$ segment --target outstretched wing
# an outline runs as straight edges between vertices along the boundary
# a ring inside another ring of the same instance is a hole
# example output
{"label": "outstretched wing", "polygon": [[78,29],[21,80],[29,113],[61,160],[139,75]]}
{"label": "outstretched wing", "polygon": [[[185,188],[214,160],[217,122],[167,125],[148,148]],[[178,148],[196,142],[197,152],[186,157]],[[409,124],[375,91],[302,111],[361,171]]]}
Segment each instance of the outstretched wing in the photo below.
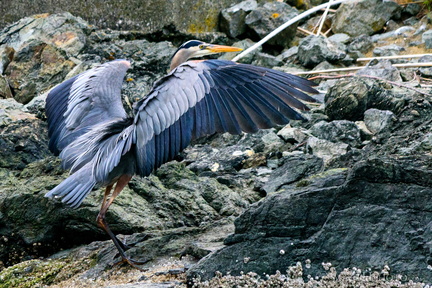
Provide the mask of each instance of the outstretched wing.
{"label": "outstretched wing", "polygon": [[149,175],[152,171],[164,163],[172,159],[189,144],[192,139],[217,132],[229,132],[235,134],[243,132],[253,133],[262,128],[269,128],[279,124],[287,124],[290,119],[304,119],[300,113],[293,109],[308,110],[307,106],[298,99],[315,103],[315,99],[302,92],[317,93],[312,87],[314,83],[305,79],[275,70],[227,61],[214,60],[190,61],[180,66],[167,76],[158,81],[149,95],[144,99],[137,103],[134,122],[135,128],[137,173],[143,176]]}
{"label": "outstretched wing", "polygon": [[80,136],[87,132],[95,125],[118,118],[124,118],[127,116],[121,101],[121,88],[123,80],[127,70],[130,66],[129,62],[125,60],[115,60],[101,65],[76,76],[64,82],[52,89],[48,95],[46,102],[46,113],[48,120],[48,130],[50,139],[49,146],[50,150],[57,155],[67,146]]}

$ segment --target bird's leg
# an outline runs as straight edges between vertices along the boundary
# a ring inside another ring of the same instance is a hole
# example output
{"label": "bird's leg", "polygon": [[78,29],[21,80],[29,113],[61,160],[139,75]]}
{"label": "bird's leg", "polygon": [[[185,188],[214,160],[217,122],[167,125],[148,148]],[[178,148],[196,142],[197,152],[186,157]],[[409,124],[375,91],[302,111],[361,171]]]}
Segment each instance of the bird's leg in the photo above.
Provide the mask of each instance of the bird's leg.
{"label": "bird's leg", "polygon": [[108,209],[115,199],[127,184],[133,176],[127,175],[122,175],[118,180],[114,190],[111,196],[109,197],[111,190],[113,185],[107,186],[101,208],[97,217],[97,222],[98,226],[105,230],[112,240],[118,251],[122,259],[121,263],[122,262],[127,262],[132,266],[140,270],[144,270],[136,265],[142,265],[148,261],[136,261],[127,257],[125,251],[126,246],[116,237],[109,227],[105,219],[105,215]]}

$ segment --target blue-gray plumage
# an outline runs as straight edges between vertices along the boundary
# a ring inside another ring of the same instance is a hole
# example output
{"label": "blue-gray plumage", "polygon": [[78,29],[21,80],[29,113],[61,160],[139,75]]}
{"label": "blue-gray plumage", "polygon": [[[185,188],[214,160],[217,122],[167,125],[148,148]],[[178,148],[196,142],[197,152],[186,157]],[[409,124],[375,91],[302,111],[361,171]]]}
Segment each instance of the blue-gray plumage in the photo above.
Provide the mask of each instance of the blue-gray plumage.
{"label": "blue-gray plumage", "polygon": [[[215,53],[237,51],[242,49],[225,46],[208,44],[194,39],[184,44],[177,50],[172,59],[170,73],[156,82],[148,95],[134,105],[134,116],[128,116],[121,102],[121,90],[122,82],[130,63],[124,59],[108,62],[72,78],[52,89],[47,98],[46,105],[50,140],[49,148],[63,160],[62,164],[65,169],[70,169],[71,175],[46,195],[48,197],[58,197],[71,206],[78,207],[86,196],[96,187],[107,186],[97,222],[110,235],[124,260],[134,266],[138,263],[126,257],[124,253],[125,246],[113,234],[105,221],[105,214],[114,199],[134,175],[146,176],[163,164],[171,160],[194,139],[218,132],[228,132],[233,134],[252,133],[260,129],[271,128],[278,124],[287,124],[290,119],[304,119],[300,113],[293,109],[308,110],[307,106],[300,100],[314,102],[314,98],[302,92],[316,93],[312,82],[296,76],[266,68],[220,60],[186,61],[190,58]],[[111,187],[117,184],[111,196]]]}

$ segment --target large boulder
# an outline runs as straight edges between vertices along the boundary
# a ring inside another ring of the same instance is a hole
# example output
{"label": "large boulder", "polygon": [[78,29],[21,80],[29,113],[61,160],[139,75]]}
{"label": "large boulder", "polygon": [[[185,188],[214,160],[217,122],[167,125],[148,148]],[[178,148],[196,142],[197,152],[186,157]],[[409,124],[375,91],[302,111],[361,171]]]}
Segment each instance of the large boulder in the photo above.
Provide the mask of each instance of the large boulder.
{"label": "large boulder", "polygon": [[313,67],[324,61],[333,62],[343,59],[346,55],[344,45],[340,43],[333,42],[322,36],[310,35],[300,41],[298,53],[298,58],[301,64],[306,67]]}
{"label": "large boulder", "polygon": [[199,33],[213,31],[217,31],[219,13],[221,9],[225,8],[237,3],[241,2],[241,0],[230,0],[216,1],[206,0],[197,2],[193,1],[159,1],[155,0],[142,2],[143,1],[129,0],[120,2],[112,0],[87,0],[73,1],[61,0],[54,3],[49,1],[33,2],[22,0],[1,2],[1,6],[4,17],[0,17],[0,29],[6,25],[18,20],[25,16],[43,13],[51,13],[68,12],[81,17],[93,25],[96,25],[101,28],[108,28],[118,30],[140,30],[146,33],[158,33],[164,35],[171,29],[177,30],[186,33]]}
{"label": "large boulder", "polygon": [[307,178],[299,185],[295,183],[282,186],[278,192],[255,204],[237,219],[235,233],[225,240],[227,247],[211,254],[188,271],[189,279],[200,276],[203,281],[214,276],[215,271],[237,275],[241,273],[274,274],[277,270],[283,271],[298,261],[308,260],[312,265],[306,272],[311,275],[322,275],[321,262],[329,262],[338,269],[354,266],[364,271],[381,269],[384,263],[390,267],[392,275],[401,274],[407,277],[427,282],[432,281],[432,275],[428,268],[431,264],[430,243],[432,239],[432,207],[431,170],[426,168],[432,159],[426,156],[421,162],[417,159],[398,160],[387,158],[374,158],[359,162],[352,170],[335,169]]}
{"label": "large boulder", "polygon": [[331,28],[334,33],[345,33],[354,37],[362,34],[371,35],[381,30],[390,18],[400,12],[401,8],[396,2],[379,0],[358,0],[354,1],[349,1],[341,4],[337,11]]}
{"label": "large boulder", "polygon": [[[268,2],[254,10],[253,10],[246,16],[245,21],[246,24],[251,31],[252,37],[259,39],[263,38],[281,25],[298,15],[299,13],[296,8],[290,6],[283,2],[276,1],[274,2]],[[278,34],[267,42],[270,44],[284,47],[288,47],[296,32],[297,23],[295,23]]]}

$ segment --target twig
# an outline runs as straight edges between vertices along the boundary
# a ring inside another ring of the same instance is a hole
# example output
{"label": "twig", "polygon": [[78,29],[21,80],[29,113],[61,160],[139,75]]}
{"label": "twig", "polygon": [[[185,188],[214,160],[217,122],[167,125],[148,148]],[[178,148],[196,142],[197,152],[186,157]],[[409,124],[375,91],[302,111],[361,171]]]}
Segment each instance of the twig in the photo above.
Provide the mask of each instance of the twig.
{"label": "twig", "polygon": [[368,61],[376,59],[378,60],[385,59],[394,59],[413,58],[419,58],[425,56],[432,56],[432,54],[428,53],[430,54],[421,54],[403,55],[384,56],[378,57],[371,57],[359,58],[356,60],[357,62]]}
{"label": "twig", "polygon": [[[340,68],[321,70],[314,71],[296,72],[292,72],[289,74],[299,75],[303,75],[318,74],[323,73],[340,72],[358,70],[368,67],[369,66],[357,66],[355,67]],[[421,67],[430,67],[432,66],[432,62],[425,62],[423,63],[410,63],[392,64],[392,66],[399,68]]]}
{"label": "twig", "polygon": [[303,33],[310,35],[314,35],[315,34],[307,30],[300,27],[297,27],[297,31],[298,30]]}
{"label": "twig", "polygon": [[306,17],[330,5],[331,6],[340,4],[351,0],[336,0],[330,4],[326,3],[319,5],[304,12],[298,15],[280,26],[270,33],[268,35],[258,42],[235,57],[234,56],[233,61],[237,61],[248,54],[256,49],[261,46],[270,39],[289,26]]}
{"label": "twig", "polygon": [[328,3],[328,5],[322,16],[320,20],[320,24],[317,31],[316,35],[320,35],[321,31],[325,21],[330,7],[332,2],[334,1],[332,0],[330,0]]}

